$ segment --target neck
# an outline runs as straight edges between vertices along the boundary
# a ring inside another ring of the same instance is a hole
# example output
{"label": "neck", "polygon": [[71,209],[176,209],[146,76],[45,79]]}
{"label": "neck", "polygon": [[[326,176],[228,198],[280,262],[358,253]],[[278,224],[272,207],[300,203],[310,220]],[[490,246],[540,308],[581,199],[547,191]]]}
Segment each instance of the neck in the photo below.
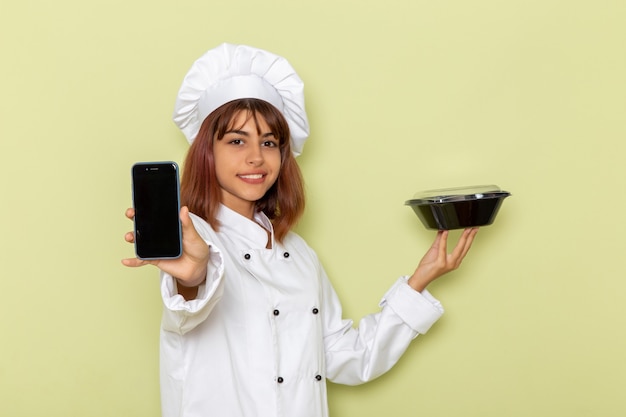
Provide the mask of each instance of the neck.
{"label": "neck", "polygon": [[254,217],[255,213],[256,205],[254,202],[238,202],[234,204],[230,201],[226,201],[222,198],[222,204],[230,209],[247,218],[254,221]]}

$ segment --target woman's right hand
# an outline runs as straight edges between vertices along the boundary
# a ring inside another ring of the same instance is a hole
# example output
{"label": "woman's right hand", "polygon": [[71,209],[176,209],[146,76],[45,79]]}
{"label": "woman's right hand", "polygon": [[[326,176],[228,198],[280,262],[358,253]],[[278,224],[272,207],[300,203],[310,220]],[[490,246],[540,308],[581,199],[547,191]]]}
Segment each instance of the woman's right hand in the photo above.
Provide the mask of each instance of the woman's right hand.
{"label": "woman's right hand", "polygon": [[[128,258],[122,260],[122,264],[129,267],[140,267],[146,265],[153,265],[176,278],[177,282],[185,287],[196,287],[204,282],[206,276],[209,257],[209,247],[197,232],[190,217],[188,208],[185,206],[180,209],[180,218],[182,226],[182,239],[183,253],[179,258],[174,259],[143,260],[136,258]],[[124,239],[129,243],[134,243],[135,237],[133,232],[127,232]],[[126,217],[133,220],[135,213],[133,207],[126,210]]]}

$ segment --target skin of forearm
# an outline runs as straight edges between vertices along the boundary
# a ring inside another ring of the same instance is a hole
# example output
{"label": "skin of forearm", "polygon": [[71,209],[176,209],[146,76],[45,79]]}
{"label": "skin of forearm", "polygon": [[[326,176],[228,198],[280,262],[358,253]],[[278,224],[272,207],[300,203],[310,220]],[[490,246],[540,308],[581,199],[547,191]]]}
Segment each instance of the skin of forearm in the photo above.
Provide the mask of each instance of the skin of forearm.
{"label": "skin of forearm", "polygon": [[176,279],[177,289],[178,293],[186,300],[191,300],[197,298],[198,292],[198,288],[205,280],[207,271],[205,267],[203,270],[196,274],[197,278],[190,280],[183,281],[177,278]]}

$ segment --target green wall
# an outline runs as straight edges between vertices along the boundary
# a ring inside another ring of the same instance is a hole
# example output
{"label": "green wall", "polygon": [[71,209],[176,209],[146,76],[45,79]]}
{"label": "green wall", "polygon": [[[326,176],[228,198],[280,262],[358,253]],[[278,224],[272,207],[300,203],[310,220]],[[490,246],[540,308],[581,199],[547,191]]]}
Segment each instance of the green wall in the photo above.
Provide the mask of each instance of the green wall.
{"label": "green wall", "polygon": [[344,303],[345,315],[356,319],[376,310],[380,297],[399,275],[411,273],[433,238],[403,202],[422,189],[494,183],[514,194],[504,204],[495,225],[482,229],[462,269],[431,285],[431,291],[443,302],[447,312],[426,337],[419,337],[397,367],[378,380],[360,387],[330,386],[331,412],[339,417],[428,415],[432,417],[625,416],[626,324],[625,210],[626,4],[621,0],[475,0],[408,0],[226,1],[6,0],[0,7],[0,190],[0,257],[2,266],[0,316],[0,416],[124,416],[158,416],[158,335],[161,310],[156,269],[126,270],[118,261],[134,252],[122,239],[131,226],[122,213],[131,204],[129,170],[134,161],[172,159],[182,163],[187,144],[170,119],[176,92],[190,64],[206,50],[222,42],[247,43],[286,56],[305,81],[312,135],[299,160],[307,182],[308,208],[298,230],[318,252]]}

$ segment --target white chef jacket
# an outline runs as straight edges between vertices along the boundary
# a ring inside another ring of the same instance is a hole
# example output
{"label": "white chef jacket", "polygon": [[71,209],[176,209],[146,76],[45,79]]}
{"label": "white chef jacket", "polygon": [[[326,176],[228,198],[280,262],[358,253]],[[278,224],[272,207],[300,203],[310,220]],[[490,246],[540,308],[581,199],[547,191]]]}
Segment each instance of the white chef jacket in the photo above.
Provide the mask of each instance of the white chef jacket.
{"label": "white chef jacket", "polygon": [[[210,247],[210,260],[206,282],[201,285],[196,300],[185,301],[177,292],[175,280],[165,273],[161,273],[161,291],[164,304],[160,349],[162,412],[164,417],[328,417],[326,380],[353,385],[372,380],[391,368],[418,334],[425,333],[443,313],[442,305],[426,291],[419,293],[407,285],[407,277],[401,277],[385,295],[380,304],[381,311],[363,318],[355,329],[352,321],[343,319],[340,303],[315,253],[297,234],[290,232],[281,245],[274,240],[272,225],[265,215],[258,213],[254,222],[221,205],[218,217],[220,228],[217,233],[201,218],[191,215],[196,229]],[[272,246],[267,250],[268,234],[259,224],[271,231]]]}

